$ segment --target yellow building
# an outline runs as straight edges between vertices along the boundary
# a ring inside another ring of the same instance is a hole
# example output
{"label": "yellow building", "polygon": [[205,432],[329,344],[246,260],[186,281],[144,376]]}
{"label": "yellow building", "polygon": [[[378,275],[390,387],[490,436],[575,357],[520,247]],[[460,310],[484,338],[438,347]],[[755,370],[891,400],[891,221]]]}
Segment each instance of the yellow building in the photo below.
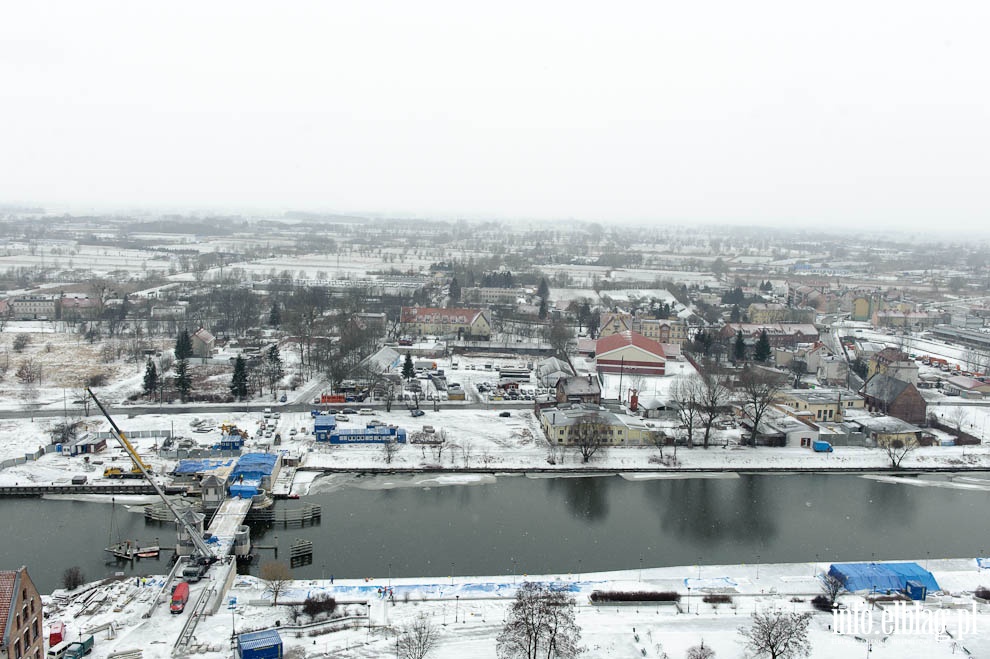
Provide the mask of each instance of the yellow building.
{"label": "yellow building", "polygon": [[798,416],[816,421],[831,421],[842,422],[845,410],[854,409],[865,409],[864,399],[851,390],[837,389],[792,389],[780,392],[777,397],[777,402],[793,411],[793,416]]}
{"label": "yellow building", "polygon": [[578,433],[575,429],[581,424],[586,423],[600,424],[606,445],[651,446],[654,430],[637,417],[617,414],[592,406],[577,405],[569,408],[549,408],[541,410],[540,421],[544,434],[551,443],[563,445],[571,445],[575,444]]}

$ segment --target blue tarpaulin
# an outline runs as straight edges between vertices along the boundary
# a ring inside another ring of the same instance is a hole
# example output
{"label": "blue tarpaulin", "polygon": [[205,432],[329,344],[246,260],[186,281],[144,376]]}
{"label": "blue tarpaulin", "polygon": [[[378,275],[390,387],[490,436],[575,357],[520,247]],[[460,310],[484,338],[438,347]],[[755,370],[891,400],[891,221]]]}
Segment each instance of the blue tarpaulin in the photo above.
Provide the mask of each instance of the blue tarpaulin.
{"label": "blue tarpaulin", "polygon": [[829,570],[829,575],[838,578],[850,592],[867,590],[881,592],[905,590],[908,581],[914,581],[926,587],[928,592],[938,591],[940,588],[932,574],[916,563],[844,563],[842,564],[832,564]]}
{"label": "blue tarpaulin", "polygon": [[272,474],[278,455],[266,453],[250,453],[241,456],[231,473],[230,478],[231,482],[238,481],[243,474],[244,480],[253,479],[259,480]]}
{"label": "blue tarpaulin", "polygon": [[229,466],[232,460],[204,459],[182,459],[178,464],[173,472],[176,475],[195,474],[213,470],[221,466]]}

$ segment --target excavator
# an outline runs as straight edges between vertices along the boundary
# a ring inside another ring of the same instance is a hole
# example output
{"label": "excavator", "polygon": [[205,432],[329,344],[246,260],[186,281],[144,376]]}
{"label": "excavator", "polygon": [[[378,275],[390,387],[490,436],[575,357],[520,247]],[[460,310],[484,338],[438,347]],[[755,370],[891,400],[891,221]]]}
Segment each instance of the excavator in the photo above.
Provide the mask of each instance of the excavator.
{"label": "excavator", "polygon": [[181,573],[182,577],[188,581],[197,581],[203,577],[209,568],[218,558],[189,519],[178,511],[168,499],[160,486],[151,475],[152,471],[149,465],[142,461],[136,451],[91,389],[87,386],[86,391],[111,425],[111,432],[128,454],[134,464],[128,473],[118,467],[107,467],[103,476],[110,478],[144,478],[155,490],[178,524],[182,526],[194,546],[188,563]]}

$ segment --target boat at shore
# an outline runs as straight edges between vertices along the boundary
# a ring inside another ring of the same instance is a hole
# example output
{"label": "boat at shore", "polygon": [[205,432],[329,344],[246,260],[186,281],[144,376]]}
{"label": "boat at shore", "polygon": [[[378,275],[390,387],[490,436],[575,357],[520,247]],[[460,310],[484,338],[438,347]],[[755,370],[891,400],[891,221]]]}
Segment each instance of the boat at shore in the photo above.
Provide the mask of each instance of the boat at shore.
{"label": "boat at shore", "polygon": [[160,547],[157,545],[141,546],[136,540],[128,540],[115,543],[105,548],[105,551],[109,552],[116,558],[123,560],[133,560],[136,558],[157,558],[160,553]]}

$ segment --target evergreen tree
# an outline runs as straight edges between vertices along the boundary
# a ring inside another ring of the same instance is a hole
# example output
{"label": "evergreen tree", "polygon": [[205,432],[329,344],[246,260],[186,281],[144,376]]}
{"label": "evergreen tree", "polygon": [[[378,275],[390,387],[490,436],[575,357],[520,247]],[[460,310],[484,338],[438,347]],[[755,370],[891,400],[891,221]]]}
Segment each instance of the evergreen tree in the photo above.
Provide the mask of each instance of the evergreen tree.
{"label": "evergreen tree", "polygon": [[455,276],[451,281],[449,287],[449,294],[451,301],[456,302],[460,302],[461,292],[461,288]]}
{"label": "evergreen tree", "polygon": [[243,400],[247,397],[248,391],[248,380],[246,363],[241,355],[238,355],[235,361],[233,374],[230,385],[231,394],[239,400]]}
{"label": "evergreen tree", "polygon": [[188,331],[184,329],[178,336],[176,341],[174,353],[177,360],[185,360],[191,357],[193,353],[191,339]]}
{"label": "evergreen tree", "polygon": [[740,362],[745,361],[746,352],[746,348],[742,331],[738,331],[735,339],[734,348],[734,357],[735,361]]}
{"label": "evergreen tree", "polygon": [[768,336],[765,330],[761,332],[761,333],[754,350],[754,356],[757,361],[763,363],[769,361],[771,354],[771,348]]}
{"label": "evergreen tree", "polygon": [[158,376],[157,369],[154,363],[151,359],[147,359],[146,368],[143,381],[143,391],[145,395],[149,396],[154,395],[158,388]]}
{"label": "evergreen tree", "polygon": [[415,370],[411,356],[411,354],[407,352],[405,358],[402,369],[402,375],[406,380],[410,380],[415,377]]}
{"label": "evergreen tree", "polygon": [[537,294],[540,298],[546,300],[549,295],[549,286],[546,278],[542,277],[538,289]]}
{"label": "evergreen tree", "polygon": [[277,302],[273,302],[269,313],[269,317],[268,322],[270,326],[277,327],[281,324],[281,316],[279,306]]}
{"label": "evergreen tree", "polygon": [[546,319],[548,314],[548,307],[546,298],[541,298],[539,308],[539,319]]}
{"label": "evergreen tree", "polygon": [[185,403],[192,388],[191,378],[188,371],[188,363],[186,359],[180,359],[175,364],[175,386],[180,395],[180,400]]}
{"label": "evergreen tree", "polygon": [[267,352],[265,366],[270,388],[274,398],[276,394],[277,385],[284,375],[284,370],[279,350],[277,345],[272,345]]}
{"label": "evergreen tree", "polygon": [[730,323],[736,323],[740,322],[741,318],[741,313],[738,305],[734,305],[730,313]]}

